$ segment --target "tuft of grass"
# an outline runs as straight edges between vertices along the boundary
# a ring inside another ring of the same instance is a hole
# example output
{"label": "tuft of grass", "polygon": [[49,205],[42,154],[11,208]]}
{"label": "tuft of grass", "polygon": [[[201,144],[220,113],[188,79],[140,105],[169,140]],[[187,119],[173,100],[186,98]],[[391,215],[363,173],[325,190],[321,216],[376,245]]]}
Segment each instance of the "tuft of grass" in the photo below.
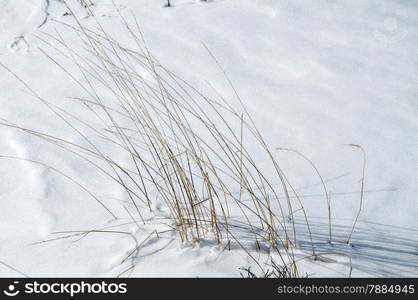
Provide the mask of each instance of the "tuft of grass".
{"label": "tuft of grass", "polygon": [[[123,189],[133,209],[127,211],[130,219],[138,227],[159,214],[157,202],[161,201],[170,214],[166,218],[169,227],[174,229],[183,243],[194,243],[209,239],[226,250],[237,246],[245,250],[266,277],[286,278],[299,276],[295,256],[297,244],[297,234],[293,216],[296,211],[303,211],[312,247],[312,257],[317,257],[305,208],[299,198],[225,72],[208,47],[204,45],[225,76],[236,96],[237,108],[221,96],[213,97],[206,95],[162,65],[148,48],[137,20],[130,22],[119,14],[127,33],[135,47],[124,46],[111,36],[95,18],[97,28],[93,30],[83,25],[67,5],[67,10],[74,20],[74,25],[60,23],[74,32],[84,47],[85,52],[76,51],[59,35],[41,34],[37,37],[47,47],[39,49],[55,65],[82,91],[81,95],[72,95],[73,104],[89,115],[89,119],[73,114],[41,96],[13,71],[3,66],[25,86],[29,94],[51,111],[65,124],[69,126],[80,143],[48,133],[25,128],[6,120],[1,120],[0,125],[15,128],[42,139],[76,156]],[[58,170],[53,170],[66,177],[84,190],[114,219],[122,218],[112,208],[77,181]],[[272,259],[267,270],[252,253],[248,245],[254,245],[256,250],[268,249],[269,254],[277,257],[279,262]],[[318,170],[308,158],[295,150],[281,149],[295,152],[303,157],[312,165],[322,182],[329,209],[329,232],[331,241],[330,195]],[[130,234],[125,232],[94,230],[88,230],[81,232],[71,232],[70,236],[84,236],[94,233]],[[159,232],[155,229],[124,261],[153,236],[159,237]],[[261,168],[258,160],[261,154],[268,167]],[[117,156],[108,153],[107,148],[116,149]],[[296,199],[299,208],[295,210],[291,198]],[[251,278],[254,274],[249,268],[244,270]],[[100,126],[91,125],[90,119],[99,122]],[[122,162],[118,156],[125,158]]]}

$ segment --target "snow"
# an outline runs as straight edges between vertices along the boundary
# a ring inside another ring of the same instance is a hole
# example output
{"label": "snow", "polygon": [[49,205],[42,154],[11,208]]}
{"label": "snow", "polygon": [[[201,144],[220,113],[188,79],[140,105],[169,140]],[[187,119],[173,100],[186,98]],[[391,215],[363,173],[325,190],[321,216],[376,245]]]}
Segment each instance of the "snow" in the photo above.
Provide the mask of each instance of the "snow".
{"label": "snow", "polygon": [[[103,26],[122,43],[133,45],[120,20],[117,10],[129,18],[132,12],[139,21],[148,46],[163,65],[201,90],[209,92],[207,81],[234,104],[235,98],[230,86],[204,45],[208,47],[225,70],[271,148],[292,148],[302,153],[315,163],[331,192],[334,244],[327,244],[328,225],[326,201],[319,180],[311,166],[294,152],[275,150],[274,155],[299,193],[308,214],[318,252],[323,253],[323,260],[304,259],[300,262],[299,269],[310,276],[347,277],[352,262],[352,276],[418,276],[418,207],[417,203],[418,129],[418,55],[418,5],[413,1],[348,1],[325,0],[310,2],[299,0],[215,0],[206,2],[177,0],[171,8],[164,7],[165,0],[127,0],[113,1],[97,0],[90,9]],[[145,225],[128,224],[130,219],[123,207],[128,204],[117,199],[126,199],[121,188],[110,184],[108,179],[69,153],[15,129],[3,126],[0,131],[0,156],[9,156],[41,161],[77,179],[112,206],[123,218],[115,222],[79,187],[50,168],[27,161],[0,157],[1,178],[0,185],[0,276],[103,276],[239,276],[239,268],[254,264],[245,252],[237,247],[227,252],[207,241],[193,245],[183,245],[175,232],[168,231],[159,237],[152,235],[135,255],[120,264],[135,248],[155,230],[163,231],[169,229],[154,217]],[[53,34],[59,32],[72,47],[80,47],[72,32],[53,20],[72,23],[71,16],[63,16],[66,9],[61,0],[0,0],[0,62],[20,76],[44,98],[82,117],[89,116],[67,97],[83,93],[38,50],[46,45],[34,37],[42,32]],[[24,87],[8,72],[0,67],[0,117],[24,127],[47,132],[77,142],[79,138],[49,110],[23,91]],[[362,172],[362,152],[346,144],[360,144],[366,152],[366,167],[364,205],[350,246],[345,243],[358,210]],[[57,232],[107,229],[131,233],[96,233],[43,243],[39,242],[63,236]],[[93,17],[76,0],[68,2],[85,26],[94,26]],[[303,235],[296,253],[302,256],[310,251],[309,239],[300,216],[298,230]],[[257,161],[264,167],[264,157],[260,156]]]}

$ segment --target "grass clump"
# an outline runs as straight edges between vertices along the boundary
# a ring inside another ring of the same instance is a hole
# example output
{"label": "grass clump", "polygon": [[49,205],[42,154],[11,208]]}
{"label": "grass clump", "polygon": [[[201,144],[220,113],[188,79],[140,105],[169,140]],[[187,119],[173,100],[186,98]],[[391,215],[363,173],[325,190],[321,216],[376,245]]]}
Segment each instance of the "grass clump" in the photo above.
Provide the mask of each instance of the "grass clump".
{"label": "grass clump", "polygon": [[[74,31],[85,50],[84,54],[75,50],[59,35],[43,34],[37,37],[55,54],[40,49],[82,91],[81,95],[72,95],[74,106],[78,105],[102,126],[96,127],[80,116],[72,114],[40,96],[11,71],[17,78],[23,82],[30,93],[70,127],[81,142],[74,142],[47,133],[21,127],[4,119],[2,125],[16,128],[43,139],[65,150],[91,165],[123,189],[133,208],[128,215],[138,224],[146,224],[150,216],[158,215],[157,198],[169,212],[167,219],[184,243],[195,243],[209,238],[226,250],[236,246],[244,249],[268,277],[298,277],[294,253],[297,243],[297,235],[293,218],[294,211],[303,211],[312,244],[312,256],[316,255],[307,217],[301,202],[232,84],[239,107],[235,108],[221,96],[209,97],[160,64],[148,48],[137,21],[129,22],[120,16],[134,47],[125,47],[114,38],[97,22],[95,31],[85,26],[67,6],[75,24],[61,24]],[[272,260],[272,269],[266,270],[251,253],[248,244],[259,250],[266,248],[278,258],[278,262]],[[113,209],[93,193],[87,191],[113,219],[121,218]],[[107,153],[108,148],[117,149],[118,156],[124,156],[124,161]],[[263,158],[264,168],[260,167],[259,156]],[[246,274],[255,274],[249,268]],[[77,180],[72,180],[84,188]]]}

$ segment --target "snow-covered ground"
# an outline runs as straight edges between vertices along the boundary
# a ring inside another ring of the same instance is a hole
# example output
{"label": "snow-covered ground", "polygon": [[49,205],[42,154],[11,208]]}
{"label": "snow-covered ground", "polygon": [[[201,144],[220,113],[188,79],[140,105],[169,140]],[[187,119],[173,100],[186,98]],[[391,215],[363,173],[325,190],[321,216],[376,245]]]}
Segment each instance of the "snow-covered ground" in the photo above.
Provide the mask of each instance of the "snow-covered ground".
{"label": "snow-covered ground", "polygon": [[[203,44],[207,46],[225,70],[271,148],[290,148],[298,150],[315,163],[331,192],[334,244],[327,243],[328,226],[326,202],[320,182],[311,166],[295,153],[276,150],[274,154],[301,197],[311,225],[315,244],[323,260],[300,260],[299,269],[310,276],[348,276],[352,264],[352,276],[418,276],[418,102],[418,5],[417,1],[257,0],[172,0],[173,7],[164,7],[164,0],[115,0],[116,9],[111,0],[94,0],[90,8],[95,18],[122,42],[135,46],[126,33],[117,10],[128,17],[132,13],[137,17],[150,50],[169,69],[201,90],[208,89],[207,81],[227,98],[234,99],[234,92]],[[254,264],[240,248],[226,251],[207,242],[192,246],[182,244],[174,231],[150,238],[137,253],[121,264],[127,255],[154,230],[165,230],[156,217],[140,228],[129,222],[129,215],[125,212],[122,192],[94,169],[87,167],[72,155],[23,132],[7,127],[0,127],[0,156],[11,156],[41,161],[76,178],[97,195],[112,204],[122,217],[115,222],[81,189],[49,168],[23,160],[0,158],[0,276],[184,276],[239,276],[239,268]],[[78,95],[79,91],[37,47],[46,46],[34,37],[42,32],[61,35],[73,47],[78,47],[73,34],[54,20],[72,23],[61,0],[0,0],[0,62],[15,72],[43,97],[67,110],[83,116],[66,97]],[[6,69],[0,68],[0,117],[25,127],[40,130],[77,142],[72,131],[47,109],[23,91],[24,87]],[[360,196],[363,158],[361,151],[346,144],[361,144],[366,154],[364,206],[350,246],[345,243],[358,210]],[[106,229],[133,233],[92,233],[84,237],[64,238],[45,243],[40,242],[67,235],[59,232]],[[75,0],[68,1],[85,26],[94,25],[93,16]],[[308,238],[300,225],[302,238],[297,250],[300,256],[309,252]]]}

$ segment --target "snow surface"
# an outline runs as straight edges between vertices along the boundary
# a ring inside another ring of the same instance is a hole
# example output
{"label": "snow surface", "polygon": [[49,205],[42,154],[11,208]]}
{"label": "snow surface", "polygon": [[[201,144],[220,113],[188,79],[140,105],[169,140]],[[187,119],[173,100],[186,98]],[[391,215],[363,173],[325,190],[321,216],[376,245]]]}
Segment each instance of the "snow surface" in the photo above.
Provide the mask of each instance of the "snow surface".
{"label": "snow surface", "polygon": [[[350,270],[349,256],[352,261],[352,276],[418,276],[418,206],[417,202],[418,130],[418,5],[417,1],[257,0],[216,0],[205,2],[189,0],[173,0],[174,7],[166,8],[163,0],[121,0],[115,2],[120,11],[128,16],[132,11],[139,21],[149,47],[156,57],[172,71],[197,87],[206,90],[208,81],[227,98],[234,98],[233,92],[217,66],[202,44],[207,45],[225,70],[272,148],[294,148],[310,158],[318,168],[332,193],[332,209],[335,243],[327,244],[327,207],[320,183],[309,164],[294,153],[282,151],[273,152],[302,198],[312,227],[316,246],[325,258],[319,261],[305,259],[300,262],[299,269],[310,276],[348,276]],[[49,168],[22,160],[0,158],[0,276],[133,276],[239,276],[239,268],[253,264],[244,251],[237,248],[227,252],[205,241],[198,245],[182,245],[175,232],[167,232],[158,239],[154,236],[134,255],[121,265],[122,260],[155,229],[166,229],[156,218],[138,229],[123,209],[126,198],[121,189],[108,183],[108,179],[82,164],[79,159],[32,136],[3,126],[0,131],[0,155],[20,157],[44,162],[78,179],[113,206],[124,218],[113,222],[85,192]],[[18,74],[41,95],[68,110],[75,110],[67,98],[81,92],[37,49],[43,44],[34,37],[41,31],[53,34],[60,32],[71,45],[74,35],[53,20],[72,23],[61,0],[0,0],[0,61]],[[0,67],[0,117],[27,127],[45,131],[64,138],[75,139],[73,132],[55,116],[23,91],[23,85]],[[112,1],[96,0],[91,8],[95,17],[124,43],[130,43]],[[361,144],[367,155],[364,206],[350,246],[345,243],[357,212],[361,185],[362,156],[360,151],[345,144]],[[63,236],[58,232],[108,228],[133,234],[92,233],[87,236],[38,243]],[[94,24],[89,13],[75,1],[68,1],[85,25]],[[309,253],[308,237],[299,244],[299,254]]]}

